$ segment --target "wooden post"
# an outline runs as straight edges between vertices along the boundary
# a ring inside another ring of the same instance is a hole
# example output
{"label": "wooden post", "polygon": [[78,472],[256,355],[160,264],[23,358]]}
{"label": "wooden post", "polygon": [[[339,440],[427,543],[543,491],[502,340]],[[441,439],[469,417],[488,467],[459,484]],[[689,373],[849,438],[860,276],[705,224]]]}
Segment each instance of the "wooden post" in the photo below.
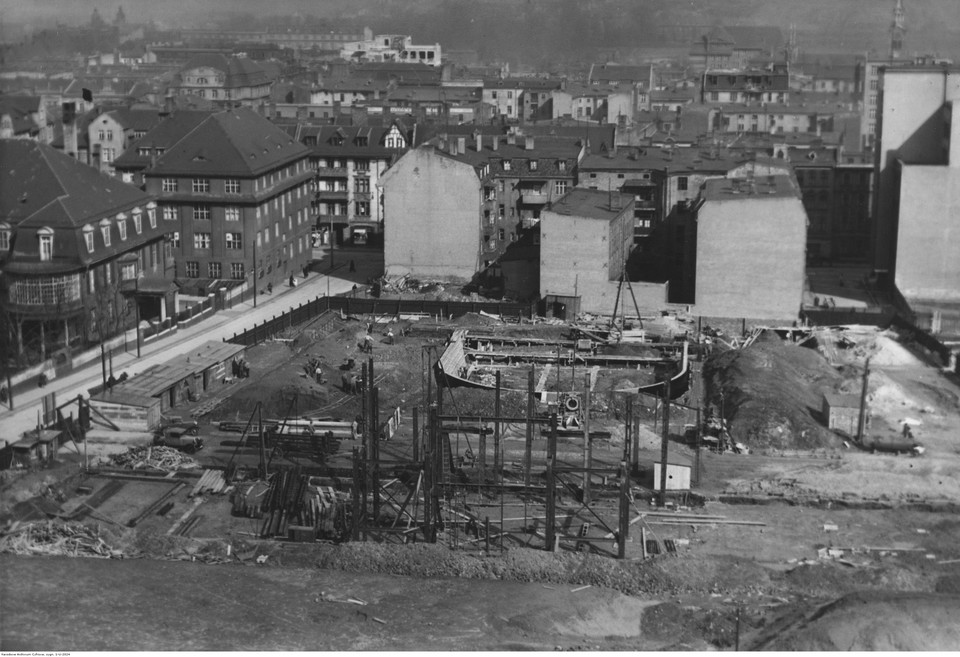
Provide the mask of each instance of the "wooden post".
{"label": "wooden post", "polygon": [[701,412],[699,404],[696,409],[695,458],[694,482],[697,486],[700,484],[701,472]]}
{"label": "wooden post", "polygon": [[640,421],[639,417],[632,417],[632,426],[631,435],[632,439],[631,452],[631,472],[639,472],[639,437]]}
{"label": "wooden post", "polygon": [[479,482],[485,482],[486,458],[486,437],[485,428],[482,421],[482,415],[479,423],[480,431],[478,440],[479,460]]}
{"label": "wooden post", "polygon": [[584,448],[583,455],[583,466],[585,469],[582,480],[583,504],[589,504],[591,501],[591,494],[590,490],[591,482],[591,475],[589,471],[592,459],[592,447],[590,437],[590,406],[591,402],[590,379],[589,371],[585,376],[584,393],[584,403],[582,407],[583,423]]}
{"label": "wooden post", "polygon": [[420,431],[419,430],[419,409],[414,406],[412,418],[413,428],[412,459],[415,462],[419,462]]}
{"label": "wooden post", "polygon": [[664,392],[663,427],[661,439],[660,489],[659,494],[659,504],[662,508],[666,503],[666,492],[667,470],[669,422],[670,390],[670,380],[669,373],[664,383]]}
{"label": "wooden post", "polygon": [[485,537],[485,550],[488,555],[490,551],[490,523],[488,515],[485,519],[484,527]]}
{"label": "wooden post", "polygon": [[622,461],[620,465],[620,474],[621,482],[619,508],[618,556],[621,560],[626,557],[626,543],[628,539],[630,522],[629,514],[630,508],[630,484],[629,473],[626,461]]}
{"label": "wooden post", "polygon": [[641,553],[644,560],[648,558],[648,555],[646,545],[646,532],[645,528],[641,526],[640,531]]}
{"label": "wooden post", "polygon": [[866,421],[866,405],[868,389],[868,383],[870,371],[869,366],[870,358],[868,357],[865,362],[858,418],[857,433],[857,442],[862,445]]}
{"label": "wooden post", "polygon": [[378,417],[379,391],[378,387],[373,387],[372,392],[372,406],[373,429],[371,437],[372,450],[371,457],[371,487],[373,496],[372,505],[373,523],[379,522],[380,508],[380,483],[379,460],[379,446],[380,440],[378,426]]}
{"label": "wooden post", "polygon": [[353,541],[358,541],[360,537],[361,511],[360,499],[362,475],[360,464],[361,459],[360,452],[360,448],[354,447],[352,451],[353,459],[353,484],[351,497],[353,522],[351,528],[351,537]]}
{"label": "wooden post", "polygon": [[546,509],[545,530],[546,550],[552,552],[556,550],[555,521],[556,504],[555,491],[555,475],[554,471],[556,455],[556,445],[557,415],[555,411],[551,413],[550,424],[550,431],[548,439],[546,470],[547,479],[546,486]]}
{"label": "wooden post", "polygon": [[501,373],[499,369],[496,372],[495,404],[494,445],[494,469],[495,473],[500,471],[501,466],[500,459],[500,453],[501,427],[500,423],[501,409]]}
{"label": "wooden post", "polygon": [[632,432],[633,398],[627,394],[625,401],[625,414],[624,437],[624,441],[623,460],[630,464],[630,455],[633,448]]}
{"label": "wooden post", "polygon": [[528,373],[527,415],[524,462],[524,485],[528,487],[531,483],[531,473],[533,430],[534,398],[534,369],[532,365]]}

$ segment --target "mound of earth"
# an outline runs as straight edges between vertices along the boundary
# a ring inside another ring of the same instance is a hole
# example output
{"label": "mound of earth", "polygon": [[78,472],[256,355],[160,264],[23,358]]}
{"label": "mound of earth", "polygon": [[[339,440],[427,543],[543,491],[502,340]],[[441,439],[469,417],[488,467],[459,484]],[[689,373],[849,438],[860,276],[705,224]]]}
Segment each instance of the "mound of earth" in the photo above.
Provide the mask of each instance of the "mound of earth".
{"label": "mound of earth", "polygon": [[860,592],[847,595],[799,619],[794,618],[768,626],[749,648],[755,650],[783,651],[788,650],[814,651],[953,651],[960,642],[960,626],[956,622],[960,609],[960,596],[934,593],[874,592]]}
{"label": "mound of earth", "polygon": [[792,449],[812,449],[837,446],[840,440],[819,421],[823,392],[836,390],[844,378],[816,351],[783,341],[771,332],[766,332],[747,348],[715,354],[706,361],[703,369],[708,401],[716,409],[723,409],[732,438],[753,448]]}

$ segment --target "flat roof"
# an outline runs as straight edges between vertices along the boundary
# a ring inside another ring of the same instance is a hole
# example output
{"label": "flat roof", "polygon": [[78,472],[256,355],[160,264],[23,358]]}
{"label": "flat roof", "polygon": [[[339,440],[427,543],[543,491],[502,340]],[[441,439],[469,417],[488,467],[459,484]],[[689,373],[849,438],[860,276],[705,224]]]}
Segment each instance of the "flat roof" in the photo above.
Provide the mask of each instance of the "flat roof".
{"label": "flat roof", "polygon": [[632,196],[622,194],[617,191],[596,190],[585,188],[574,188],[553,204],[549,212],[554,214],[576,216],[610,221],[624,212],[632,201]]}
{"label": "flat roof", "polygon": [[773,175],[771,176],[756,176],[751,180],[730,178],[714,179],[706,181],[702,196],[706,201],[717,200],[721,201],[734,200],[758,200],[774,198],[800,198],[799,193],[790,176],[784,175]]}
{"label": "flat roof", "polygon": [[[134,399],[138,397],[153,398],[167,390],[184,379],[197,374],[216,364],[227,360],[245,350],[244,346],[224,342],[208,341],[196,349],[178,355],[164,363],[152,366],[143,372],[114,387],[113,394]],[[98,394],[97,398],[106,401],[111,401]]]}

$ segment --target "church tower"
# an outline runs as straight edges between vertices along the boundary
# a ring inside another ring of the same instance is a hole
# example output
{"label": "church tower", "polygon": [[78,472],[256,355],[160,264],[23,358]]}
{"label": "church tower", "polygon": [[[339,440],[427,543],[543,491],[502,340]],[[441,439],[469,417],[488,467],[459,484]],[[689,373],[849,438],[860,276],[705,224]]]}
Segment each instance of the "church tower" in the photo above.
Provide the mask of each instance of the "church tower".
{"label": "church tower", "polygon": [[891,34],[890,59],[900,59],[903,47],[903,38],[905,31],[904,24],[905,18],[905,14],[901,0],[897,0],[893,15],[893,20],[890,30]]}

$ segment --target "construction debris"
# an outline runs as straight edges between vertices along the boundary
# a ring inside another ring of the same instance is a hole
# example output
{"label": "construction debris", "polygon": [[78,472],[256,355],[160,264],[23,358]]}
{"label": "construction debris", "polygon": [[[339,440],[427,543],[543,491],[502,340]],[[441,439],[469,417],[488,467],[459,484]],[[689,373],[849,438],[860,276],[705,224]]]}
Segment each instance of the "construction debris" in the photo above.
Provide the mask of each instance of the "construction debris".
{"label": "construction debris", "polygon": [[197,461],[176,449],[162,446],[132,447],[127,452],[114,455],[110,457],[113,464],[126,469],[152,469],[167,472],[192,469],[200,467]]}
{"label": "construction debris", "polygon": [[15,525],[0,537],[0,552],[21,555],[49,555],[79,557],[122,558],[123,552],[113,549],[100,538],[99,530],[77,523],[59,523],[52,521]]}

